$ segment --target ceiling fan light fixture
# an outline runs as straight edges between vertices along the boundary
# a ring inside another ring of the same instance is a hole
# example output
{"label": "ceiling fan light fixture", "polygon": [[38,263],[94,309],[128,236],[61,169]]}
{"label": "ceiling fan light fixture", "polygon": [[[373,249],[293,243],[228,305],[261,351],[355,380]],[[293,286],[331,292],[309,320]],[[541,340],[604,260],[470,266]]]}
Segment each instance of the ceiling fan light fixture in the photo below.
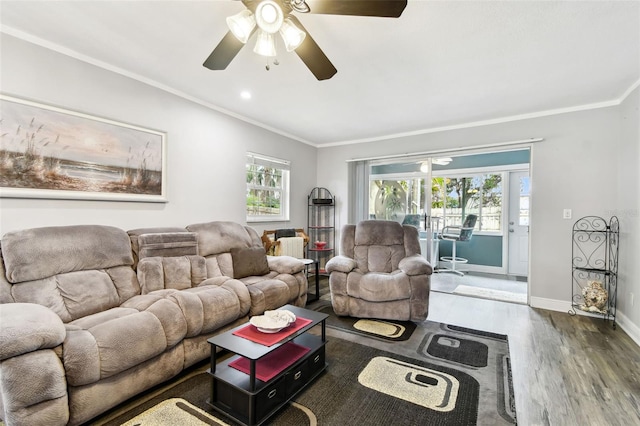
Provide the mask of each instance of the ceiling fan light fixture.
{"label": "ceiling fan light fixture", "polygon": [[256,6],[255,18],[257,25],[265,32],[272,34],[278,32],[282,25],[284,20],[284,15],[280,6],[274,0],[264,0]]}
{"label": "ceiling fan light fixture", "polygon": [[306,36],[306,33],[298,28],[288,17],[284,21],[279,31],[284,41],[285,47],[288,52],[292,52],[301,45],[304,40]]}
{"label": "ceiling fan light fixture", "polygon": [[246,44],[256,24],[256,20],[253,14],[250,10],[246,9],[237,14],[226,18],[227,24],[230,30],[239,41]]}
{"label": "ceiling fan light fixture", "polygon": [[257,40],[254,48],[254,52],[262,56],[271,57],[276,57],[276,52],[275,39],[274,34],[261,30],[260,30],[258,34]]}
{"label": "ceiling fan light fixture", "polygon": [[309,13],[310,9],[305,0],[290,0],[289,4],[294,11],[301,13]]}

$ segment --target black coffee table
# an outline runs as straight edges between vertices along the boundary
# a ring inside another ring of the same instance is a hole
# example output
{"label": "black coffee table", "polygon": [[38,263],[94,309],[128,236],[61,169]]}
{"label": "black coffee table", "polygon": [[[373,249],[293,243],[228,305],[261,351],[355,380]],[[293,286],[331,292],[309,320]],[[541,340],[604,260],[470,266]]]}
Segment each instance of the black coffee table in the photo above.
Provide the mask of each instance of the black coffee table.
{"label": "black coffee table", "polygon": [[[326,319],[329,315],[291,305],[287,305],[281,308],[292,312],[298,317],[312,320],[309,324],[269,347],[232,334],[248,325],[244,324],[207,340],[211,347],[211,367],[209,371],[212,377],[212,389],[209,404],[216,410],[245,425],[260,425],[276,412],[325,370]],[[307,353],[266,382],[256,378],[256,367],[262,358],[279,350],[287,351],[289,341],[310,349]],[[247,358],[249,365],[249,374],[228,365],[242,357]],[[218,347],[236,355],[218,362],[217,351]],[[319,325],[321,329],[320,336],[306,332]]]}

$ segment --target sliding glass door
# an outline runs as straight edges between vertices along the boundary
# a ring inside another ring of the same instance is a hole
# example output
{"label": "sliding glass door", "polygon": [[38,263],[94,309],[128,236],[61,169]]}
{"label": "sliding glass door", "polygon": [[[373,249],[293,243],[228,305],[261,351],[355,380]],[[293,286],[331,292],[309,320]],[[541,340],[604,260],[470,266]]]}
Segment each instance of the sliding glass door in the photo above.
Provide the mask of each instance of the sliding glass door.
{"label": "sliding glass door", "polygon": [[416,226],[420,231],[422,251],[426,258],[433,261],[437,261],[436,250],[433,245],[433,232],[431,214],[433,186],[431,175],[431,158],[421,160],[418,164],[411,163],[409,167],[416,169],[408,172],[401,169],[393,171],[394,167],[406,167],[402,164],[396,165],[372,166],[369,182],[368,219],[391,220],[404,224]]}

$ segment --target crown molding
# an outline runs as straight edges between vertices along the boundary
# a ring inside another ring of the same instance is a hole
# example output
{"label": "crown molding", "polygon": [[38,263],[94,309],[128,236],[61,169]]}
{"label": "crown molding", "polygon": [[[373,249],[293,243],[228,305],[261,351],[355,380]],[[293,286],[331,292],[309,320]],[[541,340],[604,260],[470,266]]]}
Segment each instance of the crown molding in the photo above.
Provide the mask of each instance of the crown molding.
{"label": "crown molding", "polygon": [[377,137],[345,141],[330,143],[319,146],[321,148],[367,143],[392,139],[456,130],[485,126],[538,118],[563,114],[590,110],[615,106],[620,105],[623,101],[639,84],[640,80],[626,90],[623,97],[613,100],[596,103],[573,106],[574,107],[561,108],[499,118],[458,124],[431,128],[408,132],[392,134]]}
{"label": "crown molding", "polygon": [[4,25],[0,27],[0,32],[48,49],[143,83],[220,113],[274,133],[316,148],[326,148],[374,142],[406,137],[492,125],[517,121],[590,110],[620,105],[634,90],[640,86],[640,79],[631,85],[619,98],[602,102],[580,105],[492,119],[423,129],[414,131],[391,134],[368,138],[340,141],[321,144],[310,141],[234,112],[205,101],[154,80],[126,70],[52,42]]}
{"label": "crown molding", "polygon": [[205,101],[154,80],[115,66],[92,57],[49,41],[13,28],[4,25],[0,28],[0,32],[70,57],[143,83],[220,113],[280,135],[317,148],[316,144],[263,123],[249,118]]}

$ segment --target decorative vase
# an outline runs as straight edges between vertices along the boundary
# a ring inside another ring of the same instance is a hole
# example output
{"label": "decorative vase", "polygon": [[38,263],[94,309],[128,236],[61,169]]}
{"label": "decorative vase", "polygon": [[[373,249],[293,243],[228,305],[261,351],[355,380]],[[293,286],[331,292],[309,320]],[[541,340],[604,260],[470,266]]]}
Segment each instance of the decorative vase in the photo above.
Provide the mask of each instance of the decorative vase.
{"label": "decorative vase", "polygon": [[584,288],[582,292],[584,303],[585,310],[590,311],[604,311],[607,303],[608,298],[608,294],[606,290],[603,286],[602,282],[598,281],[592,281]]}

